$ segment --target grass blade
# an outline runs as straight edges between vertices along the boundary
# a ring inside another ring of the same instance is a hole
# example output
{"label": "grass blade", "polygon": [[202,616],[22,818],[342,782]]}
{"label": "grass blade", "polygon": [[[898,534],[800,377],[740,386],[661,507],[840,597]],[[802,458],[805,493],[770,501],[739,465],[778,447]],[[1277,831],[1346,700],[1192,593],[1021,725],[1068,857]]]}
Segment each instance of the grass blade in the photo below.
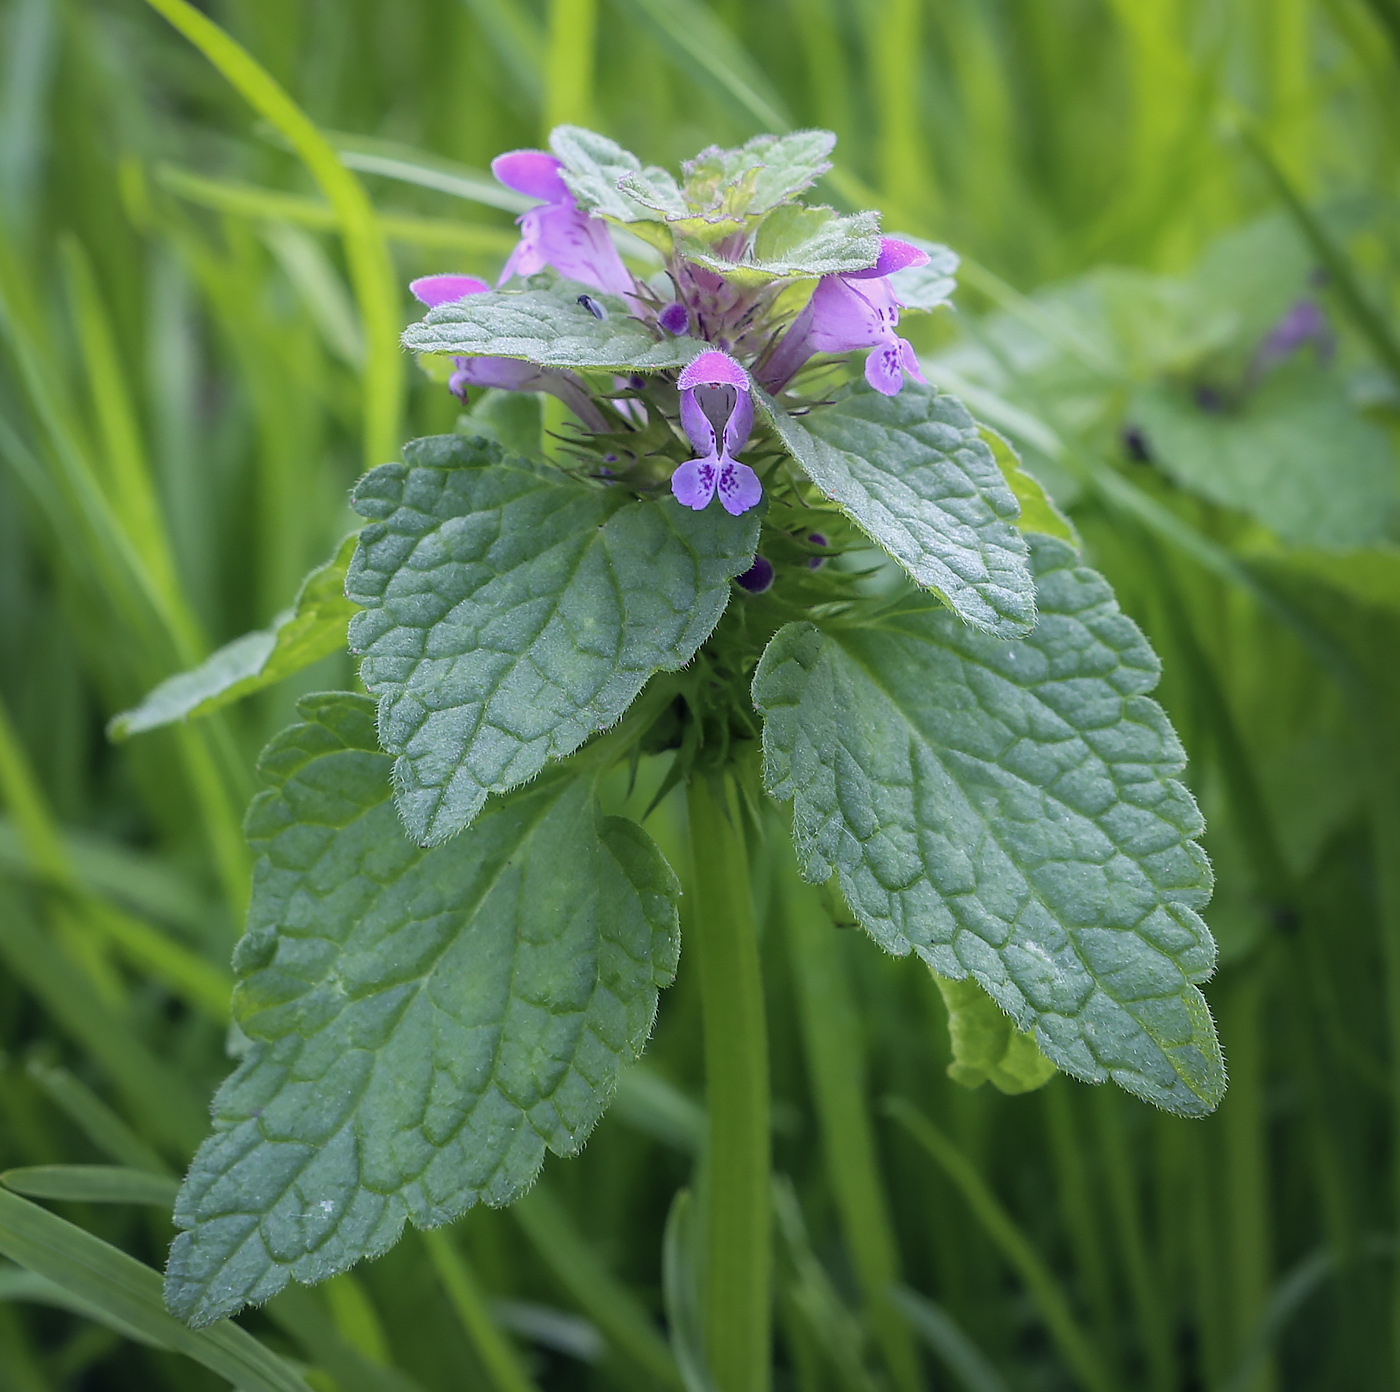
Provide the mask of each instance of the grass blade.
{"label": "grass blade", "polygon": [[1009,1392],[1008,1385],[973,1341],[939,1305],[906,1288],[897,1288],[892,1294],[893,1301],[927,1345],[942,1361],[967,1392]]}
{"label": "grass blade", "polygon": [[170,1213],[180,1184],[173,1177],[153,1173],[148,1170],[101,1165],[41,1165],[15,1168],[0,1173],[0,1185],[14,1193],[33,1198],[82,1202],[148,1205]]}
{"label": "grass blade", "polygon": [[244,1392],[308,1392],[306,1383],[283,1362],[240,1327],[226,1323],[201,1332],[188,1329],[165,1311],[161,1297],[161,1279],[157,1272],[81,1229],[11,1193],[0,1191],[0,1252],[19,1265],[55,1283],[65,1291],[115,1318],[154,1344],[186,1355],[227,1379]]}
{"label": "grass blade", "polygon": [[1086,1392],[1111,1392],[1116,1385],[1076,1319],[1055,1275],[1043,1261],[1028,1238],[959,1149],[907,1101],[892,1098],[886,1103],[888,1111],[941,1167],[961,1193],[988,1236],[1024,1282],[1065,1364]]}

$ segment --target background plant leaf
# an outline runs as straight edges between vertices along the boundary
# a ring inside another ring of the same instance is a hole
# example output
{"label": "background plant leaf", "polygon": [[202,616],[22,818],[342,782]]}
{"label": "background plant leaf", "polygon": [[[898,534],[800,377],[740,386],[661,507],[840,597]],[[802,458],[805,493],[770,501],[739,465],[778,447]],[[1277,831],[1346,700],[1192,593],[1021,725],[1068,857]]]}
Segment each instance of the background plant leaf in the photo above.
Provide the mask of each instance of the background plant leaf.
{"label": "background plant leaf", "polygon": [[360,481],[353,504],[370,522],[350,568],[346,591],[367,610],[351,622],[351,647],[364,655],[360,677],[379,700],[383,747],[399,758],[394,771],[399,805],[411,835],[429,843],[442,840],[470,822],[488,797],[533,777],[550,758],[562,757],[620,717],[654,672],[683,667],[713,630],[729,598],[729,580],[749,567],[758,541],[757,514],[733,518],[716,506],[696,514],[673,501],[638,501],[617,489],[592,487],[550,469],[502,459],[498,447],[454,435],[415,441],[404,449],[408,464],[383,466]]}
{"label": "background plant leaf", "polygon": [[1055,1065],[1042,1054],[1031,1034],[1017,1031],[1011,1018],[989,997],[975,979],[952,980],[934,973],[934,978],[948,1012],[948,1026],[953,1057],[947,1071],[951,1079],[971,1089],[990,1081],[998,1091],[1012,1096],[1040,1088],[1055,1074]]}
{"label": "background plant leaf", "polygon": [[358,610],[344,595],[345,576],[357,540],[353,535],[344,539],[333,558],[307,576],[292,608],[277,617],[269,628],[246,634],[221,647],[196,668],[172,676],[153,689],[137,706],[114,717],[108,726],[108,736],[119,740],[182,720],[203,716],[281,681],[326,656],[344,648],[349,621]]}
{"label": "background plant leaf", "polygon": [[1088,1081],[1112,1080],[1179,1115],[1200,1115],[1220,1101],[1224,1070],[1209,1013],[1197,986],[1214,968],[1215,946],[1198,913],[1210,896],[1210,866],[1194,839],[1203,827],[1195,803],[1176,777],[1185,762],[1181,746],[1160,707],[1145,694],[1157,683],[1158,663],[1139,630],[1119,609],[1108,585],[1059,540],[1035,536],[1031,542],[1041,617],[1032,635],[1004,643],[965,628],[946,612],[910,608],[858,629],[790,623],[774,637],[755,674],[754,699],[764,717],[765,783],[774,797],[794,799],[794,834],[806,877],[821,882],[835,870],[853,913],[883,947],[900,955],[913,949],[939,974],[959,981],[970,974],[1060,1068]]}
{"label": "background plant leaf", "polygon": [[249,809],[248,834],[258,857],[248,931],[236,951],[235,1015],[252,1046],[214,1101],[215,1132],[199,1149],[178,1201],[166,1295],[173,1312],[198,1327],[274,1294],[290,1280],[319,1281],[393,1245],[407,1219],[424,1228],[452,1220],[477,1202],[507,1204],[531,1184],[547,1148],[563,1155],[577,1151],[611,1096],[619,1067],[640,1053],[677,956],[676,880],[650,839],[630,821],[598,814],[590,781],[563,769],[489,806],[469,836],[426,851],[404,837],[390,802],[390,759],[377,750],[374,703],[366,697],[330,692],[301,702],[304,720],[271,742],[260,767],[271,785]]}

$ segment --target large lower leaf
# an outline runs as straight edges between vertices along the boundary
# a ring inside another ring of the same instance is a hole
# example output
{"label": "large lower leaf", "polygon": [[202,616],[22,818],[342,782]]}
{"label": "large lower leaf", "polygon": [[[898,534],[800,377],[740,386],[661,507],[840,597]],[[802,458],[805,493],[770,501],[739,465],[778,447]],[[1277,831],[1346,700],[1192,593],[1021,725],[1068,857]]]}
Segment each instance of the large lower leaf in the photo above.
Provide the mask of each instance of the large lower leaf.
{"label": "large lower leaf", "polygon": [[501,463],[498,448],[457,435],[418,440],[406,447],[407,465],[384,465],[361,480],[354,507],[370,519],[350,569],[346,593],[368,610],[351,622],[350,645],[364,656],[361,679],[379,698],[383,747],[399,757],[394,771],[399,804],[411,836],[437,842],[468,825],[490,794],[516,786],[618,719],[654,672],[681,668],[710,634],[729,599],[730,579],[749,568],[757,542],[758,522],[753,512],[734,519],[717,506],[696,514],[673,501],[636,501],[619,489],[596,488],[521,461]]}
{"label": "large lower leaf", "polygon": [[1372,545],[1393,535],[1400,509],[1396,454],[1385,432],[1356,411],[1336,374],[1302,360],[1279,366],[1236,406],[1162,383],[1141,389],[1132,400],[1129,419],[1142,430],[1154,460],[1178,483],[1211,501],[1248,512],[1288,543],[1324,548],[1351,548]]}
{"label": "large lower leaf", "polygon": [[913,949],[939,974],[956,980],[972,975],[1058,1067],[1087,1080],[1114,1079],[1129,1090],[1181,1115],[1209,1112],[1224,1090],[1222,1063],[1206,1004],[1195,986],[1214,969],[1214,943],[1197,913],[1211,894],[1210,866],[1194,839],[1203,827],[1193,799],[1177,779],[1185,758],[1161,708],[1146,695],[1157,681],[1158,663],[1137,627],[1120,612],[1107,584],[1058,539],[1033,538],[1041,621],[1028,638],[1006,643],[970,631],[945,611],[906,609],[861,629],[794,623],[779,631],[758,666],[753,696],[764,717],[765,779],[773,796],[794,799],[794,833],[806,875],[820,882],[836,871],[850,907],[879,943],[898,955]]}
{"label": "large lower leaf", "polygon": [[1026,559],[1026,544],[1015,527],[1019,506],[974,422],[958,399],[909,382],[892,398],[861,386],[798,420],[757,392],[784,444],[814,484],[902,566],[918,584],[939,594],[966,623],[1006,638],[1024,633],[1035,623],[1035,591]]}
{"label": "large lower leaf", "polygon": [[304,722],[273,740],[260,766],[272,786],[252,803],[247,827],[257,858],[248,930],[236,952],[235,1018],[253,1044],[214,1102],[214,1134],[201,1146],[180,1196],[166,1290],[171,1310],[199,1326],[275,1294],[288,1280],[319,1281],[391,1246],[407,1219],[424,1228],[452,1220],[477,1202],[507,1204],[531,1184],[546,1150],[576,1152],[610,1098],[620,1065],[638,1055],[650,1030],[659,990],[673,975],[678,950],[675,878],[649,838],[631,822],[598,814],[590,781],[564,769],[492,804],[468,835],[426,851],[405,838],[389,798],[390,759],[378,751],[372,700],[334,692],[302,701]]}
{"label": "large lower leaf", "polygon": [[207,715],[288,677],[345,646],[348,624],[356,609],[344,595],[345,574],[356,542],[351,536],[338,547],[337,554],[307,577],[292,608],[277,617],[269,628],[248,633],[223,646],[196,667],[166,679],[145,696],[137,706],[114,717],[107,728],[110,738],[121,739],[183,720]]}
{"label": "large lower leaf", "polygon": [[707,347],[704,342],[686,337],[657,339],[637,320],[624,300],[572,282],[560,282],[548,288],[478,293],[431,309],[424,318],[406,329],[401,338],[406,347],[420,353],[520,358],[546,367],[652,371],[683,366]]}

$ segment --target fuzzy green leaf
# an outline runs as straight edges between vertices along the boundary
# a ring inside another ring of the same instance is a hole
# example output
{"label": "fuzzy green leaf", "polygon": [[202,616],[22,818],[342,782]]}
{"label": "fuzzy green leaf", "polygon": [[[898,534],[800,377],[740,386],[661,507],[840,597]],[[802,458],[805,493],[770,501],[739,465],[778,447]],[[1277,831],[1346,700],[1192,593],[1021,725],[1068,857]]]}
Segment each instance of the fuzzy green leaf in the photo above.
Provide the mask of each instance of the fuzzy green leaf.
{"label": "fuzzy green leaf", "polygon": [[618,720],[654,672],[682,668],[713,630],[728,600],[731,580],[751,565],[760,526],[754,511],[735,519],[716,506],[696,514],[673,501],[636,501],[620,489],[591,487],[546,467],[502,461],[498,447],[455,435],[415,441],[404,449],[408,462],[374,469],[357,487],[353,505],[368,519],[347,579],[347,593],[367,610],[351,622],[350,645],[364,656],[360,677],[380,701],[380,734],[385,749],[399,757],[394,771],[399,804],[410,834],[423,842],[438,842],[469,824],[490,794],[514,787]]}
{"label": "fuzzy green leaf", "polygon": [[282,680],[345,646],[348,624],[356,609],[344,596],[344,578],[356,542],[353,535],[342,542],[335,556],[311,573],[304,582],[293,607],[277,617],[269,628],[246,634],[221,647],[198,666],[162,681],[135,707],[112,718],[107,728],[110,739],[119,740],[180,721],[207,715]]}
{"label": "fuzzy green leaf", "polygon": [[291,1279],[318,1282],[392,1246],[407,1220],[425,1229],[454,1219],[476,1203],[509,1204],[533,1181],[546,1151],[576,1153],[612,1095],[620,1066],[639,1055],[651,1027],[659,988],[671,981],[678,951],[675,878],[651,840],[632,822],[599,814],[591,781],[563,768],[490,805],[469,835],[426,851],[405,838],[390,800],[390,759],[378,751],[373,701],[330,692],[301,702],[304,719],[270,743],[260,767],[270,785],[249,809],[248,834],[257,858],[248,930],[236,952],[235,1018],[253,1044],[214,1102],[214,1133],[200,1148],[180,1195],[166,1292],[171,1311],[198,1327],[272,1296]]}
{"label": "fuzzy green leaf", "polygon": [[958,981],[971,974],[1059,1068],[1090,1081],[1109,1079],[1175,1113],[1209,1112],[1224,1091],[1223,1065],[1208,1010],[1197,987],[1214,969],[1214,942],[1197,912],[1209,898],[1212,875],[1196,839],[1203,826],[1196,805],[1177,777],[1185,760],[1163,710],[1147,696],[1159,676],[1155,656],[1102,577],[1081,565],[1064,542],[1037,536],[1031,540],[1041,619],[1028,638],[1007,643],[973,632],[945,611],[907,605],[859,628],[791,623],[777,633],[755,673],[754,699],[764,718],[765,783],[775,797],[794,800],[794,835],[807,877],[822,882],[835,870],[852,911],[882,946],[899,955],[913,949],[939,974]]}
{"label": "fuzzy green leaf", "polygon": [[[548,138],[552,153],[564,164],[561,174],[580,209],[624,224],[660,220],[659,214],[668,211],[683,215],[687,205],[671,173],[657,166],[643,167],[637,157],[610,139],[580,126],[556,126]],[[626,192],[619,186],[626,182]]]}
{"label": "fuzzy green leaf", "polygon": [[1032,1091],[1046,1083],[1055,1074],[1055,1065],[1042,1054],[1031,1034],[1017,1031],[1010,1017],[994,1002],[973,978],[956,981],[933,974],[948,1013],[948,1024],[953,1056],[947,1070],[950,1077],[963,1086],[974,1089],[989,1081],[999,1091],[1010,1096]]}
{"label": "fuzzy green leaf", "polygon": [[722,213],[741,217],[766,212],[798,196],[831,168],[829,157],[837,141],[833,133],[822,130],[804,130],[781,136],[760,134],[736,149],[708,148],[683,165],[685,198],[689,207],[711,216]]}
{"label": "fuzzy green leaf", "polygon": [[958,399],[908,382],[897,396],[888,397],[862,386],[797,421],[760,392],[756,393],[784,444],[814,484],[903,567],[916,583],[937,593],[966,623],[1005,638],[1022,634],[1035,623],[1034,587],[1026,559],[1026,543],[1014,525],[1020,508],[975,424]]}
{"label": "fuzzy green leaf", "polygon": [[[430,309],[425,318],[409,326],[402,335],[404,346],[419,353],[520,358],[547,367],[563,368],[653,371],[683,366],[707,347],[703,342],[683,337],[658,340],[636,319],[623,299],[563,280],[547,288],[479,293]],[[582,293],[608,313],[601,321],[578,300]]]}
{"label": "fuzzy green leaf", "polygon": [[779,279],[818,276],[868,268],[878,260],[880,245],[878,214],[872,213],[841,215],[829,208],[784,204],[763,217],[743,255],[737,260],[722,256],[701,242],[687,239],[681,248],[685,258],[716,272],[736,285],[753,288]]}
{"label": "fuzzy green leaf", "polygon": [[1344,548],[1368,546],[1392,536],[1400,511],[1396,454],[1385,432],[1356,411],[1335,374],[1301,359],[1278,367],[1238,403],[1222,402],[1217,409],[1204,409],[1197,397],[1184,388],[1159,383],[1139,390],[1132,402],[1128,418],[1143,431],[1153,458],[1176,482],[1211,501],[1248,512],[1284,540],[1302,546]]}

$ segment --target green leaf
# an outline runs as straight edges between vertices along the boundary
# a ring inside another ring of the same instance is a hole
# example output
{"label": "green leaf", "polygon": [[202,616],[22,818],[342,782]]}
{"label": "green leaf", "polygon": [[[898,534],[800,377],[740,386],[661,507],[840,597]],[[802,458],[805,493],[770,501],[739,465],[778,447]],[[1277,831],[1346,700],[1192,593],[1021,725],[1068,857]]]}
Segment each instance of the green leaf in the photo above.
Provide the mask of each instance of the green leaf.
{"label": "green leaf", "polygon": [[10,1169],[0,1174],[0,1185],[12,1191],[29,1197],[84,1202],[150,1205],[168,1211],[172,1208],[178,1186],[173,1178],[146,1170],[106,1165],[42,1165]]}
{"label": "green leaf", "polygon": [[0,1254],[59,1287],[69,1299],[118,1329],[155,1346],[180,1352],[214,1371],[245,1392],[309,1392],[305,1381],[246,1331],[232,1324],[200,1332],[185,1327],[163,1309],[159,1274],[127,1254],[24,1199],[0,1190]]}
{"label": "green leaf", "polygon": [[[402,335],[403,345],[418,353],[521,358],[547,367],[650,371],[682,367],[706,348],[704,342],[684,337],[657,340],[632,314],[624,300],[572,282],[561,281],[547,288],[479,293],[430,309],[425,318],[409,326]],[[600,320],[578,300],[585,292],[593,303],[606,309],[607,318]]]}
{"label": "green leaf", "polygon": [[[563,165],[561,175],[580,208],[620,223],[658,221],[658,212],[669,211],[684,215],[687,206],[672,174],[656,166],[643,167],[636,156],[608,138],[579,126],[556,126],[549,136],[550,149]],[[626,180],[626,191],[619,187]]]}
{"label": "green leaf", "polygon": [[955,275],[960,263],[958,255],[946,246],[904,233],[892,235],[925,251],[931,259],[923,266],[903,269],[890,276],[889,282],[902,309],[906,311],[925,312],[947,305],[956,289]]}
{"label": "green leaf", "polygon": [[1017,523],[1018,529],[1025,534],[1037,533],[1059,538],[1074,547],[1076,551],[1082,551],[1082,545],[1074,525],[1055,503],[1037,479],[1023,468],[1020,457],[1012,445],[996,431],[985,425],[980,425],[978,434],[991,451],[1006,483],[1016,498],[1021,510]]}
{"label": "green leaf", "polygon": [[350,536],[341,543],[334,557],[308,575],[292,608],[278,616],[269,628],[246,634],[217,650],[200,665],[161,682],[137,706],[114,717],[108,725],[108,737],[119,740],[183,720],[204,716],[280,681],[345,646],[348,624],[357,609],[344,596],[344,580],[357,538]]}
{"label": "green leaf", "polygon": [[404,449],[407,463],[382,466],[360,481],[353,504],[370,522],[350,568],[346,592],[367,609],[351,623],[351,648],[364,655],[361,680],[380,700],[380,733],[384,748],[398,757],[394,775],[399,804],[411,836],[432,844],[469,824],[490,794],[514,787],[618,720],[654,672],[682,668],[713,630],[728,601],[731,580],[751,565],[760,525],[754,511],[734,519],[717,507],[694,513],[672,500],[638,501],[620,489],[592,487],[548,468],[502,459],[496,447],[458,435],[416,440]]}
{"label": "green leaf", "polygon": [[1013,1095],[1035,1090],[1054,1076],[1055,1066],[1041,1052],[1031,1034],[1017,1031],[1011,1019],[973,979],[954,980],[932,973],[946,1006],[953,1058],[947,1070],[950,1077],[961,1085],[974,1089],[989,1081],[1001,1093]]}
{"label": "green leaf", "polygon": [[1141,389],[1133,398],[1128,419],[1143,430],[1153,458],[1178,484],[1214,502],[1249,513],[1284,540],[1302,546],[1346,548],[1370,545],[1392,535],[1399,512],[1395,453],[1386,434],[1352,407],[1336,374],[1299,359],[1276,368],[1238,404],[1207,411],[1187,388],[1158,383]]}
{"label": "green leaf", "polygon": [[797,421],[759,390],[755,393],[785,446],[815,485],[904,568],[916,583],[937,593],[966,623],[1006,638],[1022,634],[1035,623],[1034,587],[1026,559],[1026,544],[1014,525],[1019,508],[978,428],[957,398],[908,382],[897,396],[886,397],[862,385]]}
{"label": "green leaf", "polygon": [[721,255],[695,239],[683,240],[681,250],[686,259],[708,268],[740,287],[757,287],[778,279],[819,276],[872,267],[879,256],[880,243],[878,214],[868,212],[842,216],[829,208],[785,204],[763,217],[742,256],[736,260]]}
{"label": "green leaf", "polygon": [[637,825],[599,814],[591,781],[563,768],[490,805],[468,835],[426,851],[405,838],[390,800],[390,759],[378,751],[372,700],[331,692],[302,701],[303,723],[273,739],[260,765],[270,785],[251,805],[247,831],[258,856],[248,931],[236,951],[235,1014],[252,1047],[214,1099],[214,1134],[201,1146],[180,1196],[166,1291],[171,1310],[197,1327],[272,1296],[289,1281],[318,1282],[392,1246],[407,1220],[426,1229],[454,1219],[476,1203],[508,1204],[531,1184],[546,1152],[576,1153],[607,1103],[622,1064],[638,1056],[650,1031],[659,988],[671,981],[678,951],[675,878],[652,842]]}
{"label": "green leaf", "polygon": [[804,130],[783,136],[759,135],[735,149],[708,148],[683,165],[685,198],[690,208],[711,214],[724,213],[741,217],[766,212],[795,198],[831,168],[830,155],[837,140],[833,133],[821,130]]}
{"label": "green leaf", "polygon": [[1058,540],[1036,536],[1031,543],[1041,620],[1029,637],[1007,643],[976,633],[942,610],[908,607],[857,628],[790,623],[775,636],[756,671],[753,697],[764,718],[765,784],[775,797],[794,800],[794,835],[806,877],[822,882],[835,870],[851,910],[882,947],[901,956],[912,948],[936,973],[958,981],[971,975],[1058,1067],[1089,1082],[1108,1079],[1179,1115],[1211,1111],[1224,1091],[1223,1065],[1206,1004],[1196,986],[1214,969],[1214,943],[1197,912],[1210,897],[1210,866],[1195,840],[1203,826],[1194,802],[1176,777],[1185,762],[1181,746],[1160,707],[1147,696],[1158,676],[1158,662],[1139,630],[1118,608],[1108,584]]}

